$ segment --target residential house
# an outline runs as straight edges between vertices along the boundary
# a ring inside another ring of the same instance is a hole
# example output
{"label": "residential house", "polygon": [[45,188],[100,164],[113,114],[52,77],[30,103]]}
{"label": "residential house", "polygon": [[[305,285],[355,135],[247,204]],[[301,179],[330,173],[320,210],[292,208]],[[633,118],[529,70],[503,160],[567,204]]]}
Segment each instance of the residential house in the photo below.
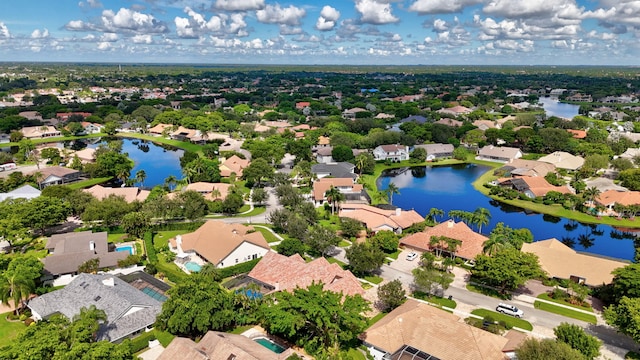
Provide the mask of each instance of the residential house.
{"label": "residential house", "polygon": [[294,354],[293,349],[288,349],[283,352],[278,354],[248,337],[242,335],[236,334],[212,331],[208,331],[197,343],[188,338],[178,337],[174,338],[164,351],[160,355],[156,360],[174,360],[178,359],[201,360],[221,359],[234,360],[283,360]]}
{"label": "residential house", "polygon": [[495,128],[500,129],[501,125],[491,120],[477,120],[472,123],[472,124],[482,131],[485,131],[489,129],[493,129]]}
{"label": "residential house", "polygon": [[83,128],[82,135],[92,134],[101,133],[104,126],[100,124],[95,123],[85,122],[84,121],[79,124],[81,124]]}
{"label": "residential house", "polygon": [[310,107],[311,103],[306,101],[302,101],[300,102],[296,102],[295,106],[297,110],[301,110],[307,107]]}
{"label": "residential house", "polygon": [[31,199],[41,196],[41,191],[27,184],[20,187],[11,191],[4,193],[0,193],[0,202],[8,199]]}
{"label": "residential house", "polygon": [[383,113],[379,113],[373,118],[378,119],[387,120],[395,118],[395,115]]}
{"label": "residential house", "polygon": [[329,146],[328,147],[324,147],[320,148],[316,151],[316,161],[319,163],[323,164],[334,163],[334,161],[332,157],[332,153],[333,147]]}
{"label": "residential house", "polygon": [[319,136],[318,139],[317,148],[326,147],[330,146],[330,138],[325,136]]}
{"label": "residential house", "polygon": [[628,148],[628,149],[618,157],[622,158],[627,159],[633,162],[635,158],[640,158],[640,148]]}
{"label": "residential house", "polygon": [[337,163],[325,163],[315,164],[311,166],[311,171],[319,180],[325,177],[342,178],[347,178],[356,179],[358,175],[354,173],[355,165],[347,162],[339,162]]}
{"label": "residential house", "polygon": [[414,210],[403,210],[399,207],[394,210],[387,210],[372,206],[363,204],[347,203],[343,203],[339,212],[339,217],[345,217],[354,219],[363,223],[370,231],[377,232],[387,230],[400,234],[405,229],[417,223],[423,222],[424,218]]}
{"label": "residential house", "polygon": [[465,107],[463,106],[457,105],[450,108],[443,108],[437,111],[439,113],[445,115],[452,116],[456,116],[465,115],[470,113],[474,110]]}
{"label": "residential house", "polygon": [[148,133],[152,135],[159,136],[163,136],[167,135],[172,131],[173,125],[169,124],[158,124],[148,129]]}
{"label": "residential house", "polygon": [[456,120],[449,118],[443,118],[439,120],[434,122],[434,124],[439,124],[451,127],[461,127],[463,124],[463,122],[458,120]]}
{"label": "residential house", "polygon": [[[461,241],[460,246],[455,249],[454,255],[467,260],[474,259],[477,255],[482,254],[483,247],[488,238],[474,231],[465,223],[461,221],[456,223],[453,219],[448,220],[432,227],[425,228],[422,232],[412,234],[405,237],[400,240],[400,245],[421,251],[433,251],[436,247],[430,244],[432,237],[444,237]],[[442,251],[448,252],[448,245],[444,244],[438,245]]]}
{"label": "residential house", "polygon": [[223,177],[229,177],[234,173],[238,178],[242,177],[243,173],[243,169],[249,166],[250,162],[249,160],[240,158],[236,155],[232,155],[232,156],[226,159],[219,165],[220,175]]}
{"label": "residential house", "polygon": [[506,356],[503,351],[509,340],[503,337],[465,323],[457,316],[446,311],[410,298],[402,305],[392,311],[366,330],[360,337],[374,360],[403,359],[425,360],[430,359],[467,359],[504,360]]}
{"label": "residential house", "polygon": [[553,164],[556,168],[570,170],[574,171],[579,169],[584,163],[584,158],[565,152],[557,151],[542,157],[537,160],[545,163]]}
{"label": "residential house", "polygon": [[55,234],[48,238],[45,248],[49,251],[49,255],[42,259],[44,266],[45,277],[50,279],[65,275],[65,278],[69,278],[73,275],[77,273],[79,266],[92,259],[99,258],[99,269],[116,267],[119,260],[125,259],[130,253],[123,251],[117,251],[109,246],[106,232],[93,233],[90,231],[83,231],[60,234]]}
{"label": "residential house", "polygon": [[415,122],[421,124],[428,122],[428,120],[426,117],[419,115],[411,115],[407,117],[400,120],[401,123],[411,122]]}
{"label": "residential house", "polygon": [[227,196],[232,185],[230,184],[222,183],[194,182],[196,183],[191,183],[184,187],[182,191],[195,191],[201,194],[205,199],[210,201],[225,200]]}
{"label": "residential house", "polygon": [[320,257],[310,262],[306,262],[298,253],[288,257],[272,251],[267,253],[263,257],[247,276],[249,280],[260,285],[269,292],[286,291],[292,291],[296,288],[306,288],[313,283],[324,283],[324,289],[335,292],[340,292],[347,296],[364,295],[364,290],[358,279],[349,270],[344,270],[337,264],[328,262],[324,257]]}
{"label": "residential house", "polygon": [[64,113],[56,113],[56,118],[64,122],[68,121],[70,117],[75,115],[82,116],[83,119],[88,117],[92,115],[91,113],[85,112],[66,112]]}
{"label": "residential house", "polygon": [[628,191],[608,190],[599,194],[595,199],[596,204],[603,206],[607,210],[609,214],[614,215],[620,215],[614,209],[616,204],[626,206],[640,205],[640,192],[636,191]]}
{"label": "residential house", "polygon": [[27,305],[36,320],[45,320],[56,314],[61,314],[70,320],[79,315],[82,309],[94,306],[106,313],[106,321],[100,323],[96,336],[98,341],[118,342],[145,331],[154,325],[157,315],[162,311],[162,303],[149,295],[118,278],[107,274],[91,274],[81,273],[64,288],[38,296],[28,301]]}
{"label": "residential house", "polygon": [[25,138],[31,139],[35,139],[51,137],[58,137],[62,135],[61,132],[56,129],[52,126],[48,125],[42,125],[38,126],[24,127],[20,130]]}
{"label": "residential house", "polygon": [[482,160],[487,161],[508,163],[523,156],[522,152],[518,148],[504,147],[495,146],[491,145],[487,145],[480,149],[476,158],[478,160]]}
{"label": "residential house", "polygon": [[587,131],[583,130],[569,129],[567,129],[567,132],[571,134],[571,136],[575,139],[585,139],[587,136]]}
{"label": "residential house", "polygon": [[53,166],[42,168],[30,174],[32,175],[38,173],[40,174],[37,180],[40,188],[52,185],[58,185],[67,184],[76,181],[80,180],[80,172],[76,170],[68,168],[57,166]]}
{"label": "residential house", "polygon": [[357,117],[357,113],[364,112],[368,112],[368,110],[363,108],[356,107],[356,108],[347,109],[343,111],[343,114],[342,114],[345,119],[354,119]]}
{"label": "residential house", "polygon": [[196,255],[219,268],[227,267],[262,257],[270,251],[270,247],[261,232],[257,231],[251,226],[245,226],[241,224],[228,224],[221,221],[209,220],[194,232],[178,236],[170,240],[170,249],[177,254],[178,259],[187,258],[191,255]]}
{"label": "residential house", "polygon": [[550,172],[555,172],[555,166],[551,164],[533,160],[515,159],[498,170],[504,172],[508,175],[515,176],[523,176],[542,177],[546,176]]}
{"label": "residential house", "polygon": [[628,265],[628,262],[599,257],[577,252],[556,239],[552,238],[546,240],[538,241],[531,243],[523,243],[521,251],[534,254],[537,256],[542,269],[552,278],[572,280],[593,287],[611,283],[613,278],[612,272],[617,269]]}
{"label": "residential house", "polygon": [[131,203],[135,201],[142,202],[146,200],[150,193],[150,191],[146,190],[136,187],[115,187],[117,188],[104,187],[99,184],[89,188],[82,191],[90,194],[98,200],[102,200],[110,196],[114,196],[123,197],[127,203]]}
{"label": "residential house", "polygon": [[376,147],[373,151],[374,159],[378,161],[383,160],[381,161],[389,160],[395,162],[397,162],[409,159],[409,147],[404,145],[394,144],[389,145],[381,145]]}
{"label": "residential house", "polygon": [[363,194],[364,189],[362,184],[355,184],[351,178],[326,178],[319,179],[313,183],[312,198],[315,206],[322,206],[327,200],[326,193],[332,186],[340,191],[340,193],[345,197],[342,203],[351,202],[363,203],[368,204],[366,197]]}
{"label": "residential house", "polygon": [[453,157],[454,146],[451,144],[443,144],[438,143],[434,144],[417,145],[413,148],[421,148],[425,149],[427,155],[426,158],[427,161],[432,161],[440,159],[449,158]]}
{"label": "residential house", "polygon": [[566,186],[555,186],[548,183],[544,177],[534,176],[522,176],[505,179],[499,179],[498,183],[500,186],[512,188],[524,194],[529,198],[544,197],[548,192],[553,191],[559,192],[563,194],[570,194],[573,192]]}
{"label": "residential house", "polygon": [[88,148],[87,146],[87,148],[77,151],[73,154],[69,156],[68,160],[68,165],[70,166],[76,155],[80,161],[84,164],[88,163],[92,163],[95,161],[95,157],[96,149],[94,148]]}

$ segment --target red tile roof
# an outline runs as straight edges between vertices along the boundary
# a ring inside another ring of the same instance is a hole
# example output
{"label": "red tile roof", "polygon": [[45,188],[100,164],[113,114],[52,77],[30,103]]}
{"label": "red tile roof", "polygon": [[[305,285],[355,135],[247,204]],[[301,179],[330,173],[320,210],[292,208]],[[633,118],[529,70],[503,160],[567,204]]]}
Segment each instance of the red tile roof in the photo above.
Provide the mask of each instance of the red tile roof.
{"label": "red tile roof", "polygon": [[460,240],[462,243],[455,252],[456,256],[468,259],[472,259],[482,253],[482,249],[485,242],[488,238],[471,230],[463,221],[457,223],[453,220],[448,220],[433,227],[427,228],[422,232],[416,233],[400,239],[400,244],[424,251],[429,251],[433,249],[429,244],[431,237],[437,237],[442,236],[453,239]]}
{"label": "red tile roof", "polygon": [[380,230],[385,225],[395,230],[399,228],[403,229],[407,228],[416,223],[424,222],[424,218],[414,210],[404,210],[400,209],[392,210],[385,210],[373,206],[361,204],[343,204],[339,213],[339,217],[348,217],[362,222],[370,229],[375,231]]}
{"label": "red tile roof", "polygon": [[358,279],[350,272],[341,268],[338,264],[330,263],[323,257],[318,258],[308,263],[297,254],[287,257],[274,252],[268,252],[252,270],[248,275],[250,278],[275,288],[275,291],[290,291],[297,287],[302,288],[306,288],[314,282],[323,282],[325,290],[329,290],[335,292],[341,292],[346,295],[363,295],[364,291]]}

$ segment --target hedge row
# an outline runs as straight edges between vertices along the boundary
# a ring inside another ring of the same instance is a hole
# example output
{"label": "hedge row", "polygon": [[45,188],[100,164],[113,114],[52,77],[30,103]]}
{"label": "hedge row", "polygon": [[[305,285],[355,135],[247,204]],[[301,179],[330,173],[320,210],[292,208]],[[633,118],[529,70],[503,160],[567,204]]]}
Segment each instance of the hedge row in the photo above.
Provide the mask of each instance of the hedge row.
{"label": "hedge row", "polygon": [[252,260],[246,262],[235,265],[230,267],[219,269],[219,274],[223,279],[229,277],[244,273],[250,272],[256,265],[260,260],[260,258]]}
{"label": "hedge row", "polygon": [[151,332],[146,332],[131,340],[131,349],[132,353],[136,353],[148,347],[148,342],[156,339],[156,336],[154,332],[150,331]]}
{"label": "hedge row", "polygon": [[183,222],[167,223],[152,225],[151,228],[152,231],[173,231],[178,230],[195,231],[204,224],[204,221],[197,221],[195,222]]}
{"label": "hedge row", "polygon": [[157,254],[153,245],[153,233],[149,231],[147,231],[146,233],[145,231],[143,238],[148,260],[155,265],[158,261]]}

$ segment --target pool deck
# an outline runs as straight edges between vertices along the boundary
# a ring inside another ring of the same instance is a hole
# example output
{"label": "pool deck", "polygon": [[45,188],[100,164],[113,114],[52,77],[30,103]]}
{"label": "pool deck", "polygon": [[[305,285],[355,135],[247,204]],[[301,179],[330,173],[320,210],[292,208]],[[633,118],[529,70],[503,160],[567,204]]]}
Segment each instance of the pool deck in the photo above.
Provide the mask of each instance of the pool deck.
{"label": "pool deck", "polygon": [[134,241],[129,241],[131,242],[127,242],[116,244],[116,249],[127,248],[127,247],[131,249],[130,253],[133,255],[134,254],[136,254],[136,242]]}
{"label": "pool deck", "polygon": [[295,353],[303,359],[314,359],[304,351],[304,349],[294,346],[275,336],[268,334],[266,330],[259,326],[255,326],[245,331],[241,335],[253,340],[259,338],[265,338],[280,346],[286,350],[280,354],[284,358],[291,355]]}

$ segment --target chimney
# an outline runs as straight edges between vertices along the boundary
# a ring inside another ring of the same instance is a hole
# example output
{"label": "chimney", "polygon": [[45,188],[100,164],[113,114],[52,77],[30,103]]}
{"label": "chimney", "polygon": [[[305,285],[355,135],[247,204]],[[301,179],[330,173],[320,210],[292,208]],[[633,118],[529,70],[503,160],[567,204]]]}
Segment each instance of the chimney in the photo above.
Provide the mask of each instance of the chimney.
{"label": "chimney", "polygon": [[453,220],[449,220],[448,223],[448,228],[450,228],[454,227],[455,223],[455,221]]}
{"label": "chimney", "polygon": [[90,241],[89,244],[89,248],[91,252],[92,250],[95,254],[95,243],[94,241]]}
{"label": "chimney", "polygon": [[175,239],[176,239],[176,243],[177,245],[181,245],[182,244],[182,240],[181,235],[177,235]]}
{"label": "chimney", "polygon": [[395,209],[395,214],[396,216],[400,216],[402,211],[402,209],[398,207],[398,208]]}
{"label": "chimney", "polygon": [[279,287],[279,282],[275,282],[274,288],[275,287],[274,291],[278,291],[280,290]]}
{"label": "chimney", "polygon": [[103,285],[113,287],[115,286],[115,282],[113,277],[110,277],[102,280]]}

